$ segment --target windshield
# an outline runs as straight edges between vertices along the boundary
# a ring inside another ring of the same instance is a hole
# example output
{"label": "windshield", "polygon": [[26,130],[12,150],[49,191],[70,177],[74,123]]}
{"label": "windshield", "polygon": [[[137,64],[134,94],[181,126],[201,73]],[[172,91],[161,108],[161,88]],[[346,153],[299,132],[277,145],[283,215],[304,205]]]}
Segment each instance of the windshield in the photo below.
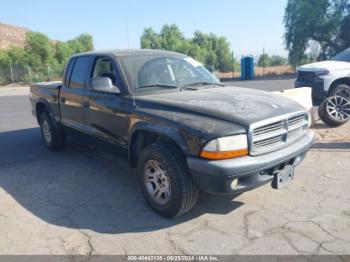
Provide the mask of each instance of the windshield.
{"label": "windshield", "polygon": [[179,55],[170,56],[167,54],[163,55],[159,54],[139,54],[137,55],[131,55],[118,57],[128,82],[131,87],[137,92],[143,92],[156,89],[162,89],[169,88],[167,89],[177,88],[179,89],[183,87],[197,85],[220,84],[219,80],[213,75],[200,63],[190,57]]}
{"label": "windshield", "polygon": [[350,62],[350,48],[342,52],[337,55],[331,60],[336,61]]}

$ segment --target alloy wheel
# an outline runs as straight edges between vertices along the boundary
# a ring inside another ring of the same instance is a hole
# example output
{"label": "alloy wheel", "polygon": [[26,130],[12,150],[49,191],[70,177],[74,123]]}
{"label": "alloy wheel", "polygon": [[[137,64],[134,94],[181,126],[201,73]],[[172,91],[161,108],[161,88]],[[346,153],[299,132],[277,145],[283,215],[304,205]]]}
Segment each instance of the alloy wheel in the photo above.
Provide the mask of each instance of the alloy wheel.
{"label": "alloy wheel", "polygon": [[334,96],[327,101],[326,108],[327,112],[333,119],[342,121],[348,119],[350,116],[350,101],[342,96]]}
{"label": "alloy wheel", "polygon": [[157,204],[162,205],[166,205],[170,201],[171,195],[171,183],[170,178],[162,164],[156,160],[149,160],[146,164],[144,170],[144,182],[146,186],[147,191],[149,195]]}
{"label": "alloy wheel", "polygon": [[45,119],[42,123],[42,131],[44,138],[47,143],[51,143],[51,137],[50,128],[48,123]]}

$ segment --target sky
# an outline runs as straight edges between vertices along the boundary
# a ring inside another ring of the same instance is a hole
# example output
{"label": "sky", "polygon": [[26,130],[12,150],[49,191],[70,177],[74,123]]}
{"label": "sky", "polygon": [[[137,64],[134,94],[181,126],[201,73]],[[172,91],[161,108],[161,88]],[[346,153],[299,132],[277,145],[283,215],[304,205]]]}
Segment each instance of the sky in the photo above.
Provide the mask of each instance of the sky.
{"label": "sky", "polygon": [[12,0],[8,1],[2,1],[0,9],[0,22],[28,28],[34,31],[38,31],[47,35],[52,39],[66,41],[82,33],[90,33],[94,38],[95,49],[128,48],[140,48],[140,37],[145,27],[151,27],[158,33],[163,24],[177,24],[186,37],[191,37],[196,30],[208,33],[212,32],[218,35],[227,37],[236,56],[261,54],[264,47],[267,53],[286,55],[283,42],[283,34],[284,30],[283,23],[284,10],[287,0],[202,0],[111,0],[61,0],[57,1],[51,0]]}

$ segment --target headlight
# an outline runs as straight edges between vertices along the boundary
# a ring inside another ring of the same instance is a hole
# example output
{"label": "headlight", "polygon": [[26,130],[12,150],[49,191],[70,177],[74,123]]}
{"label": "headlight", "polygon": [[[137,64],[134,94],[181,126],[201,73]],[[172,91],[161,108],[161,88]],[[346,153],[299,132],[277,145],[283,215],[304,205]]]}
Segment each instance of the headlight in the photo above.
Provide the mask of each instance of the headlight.
{"label": "headlight", "polygon": [[209,141],[203,148],[199,156],[206,159],[216,160],[220,160],[233,158],[248,155],[248,143],[247,134],[239,135],[219,138]]}
{"label": "headlight", "polygon": [[325,70],[321,71],[319,71],[315,73],[318,78],[320,78],[322,76],[328,75],[330,72],[331,71]]}

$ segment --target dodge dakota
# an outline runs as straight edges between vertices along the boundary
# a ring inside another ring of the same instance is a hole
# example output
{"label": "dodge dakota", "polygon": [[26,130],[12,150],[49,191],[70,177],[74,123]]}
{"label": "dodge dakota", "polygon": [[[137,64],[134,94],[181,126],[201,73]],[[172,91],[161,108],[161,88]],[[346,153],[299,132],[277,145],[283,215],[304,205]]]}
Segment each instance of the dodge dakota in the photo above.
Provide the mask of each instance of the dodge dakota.
{"label": "dodge dakota", "polygon": [[243,88],[225,86],[200,63],[192,58],[178,53],[154,50],[115,50],[102,52],[91,52],[75,55],[69,59],[61,82],[35,83],[30,86],[30,99],[33,113],[41,128],[41,135],[46,146],[53,151],[64,148],[66,134],[78,131],[127,149],[130,166],[136,168],[138,184],[148,204],[161,215],[169,218],[181,215],[187,212],[196,204],[199,190],[215,194],[236,194],[269,183],[276,189],[293,179],[295,166],[303,160],[314,139],[314,135],[308,128],[308,112],[301,106],[295,102],[277,94]]}

